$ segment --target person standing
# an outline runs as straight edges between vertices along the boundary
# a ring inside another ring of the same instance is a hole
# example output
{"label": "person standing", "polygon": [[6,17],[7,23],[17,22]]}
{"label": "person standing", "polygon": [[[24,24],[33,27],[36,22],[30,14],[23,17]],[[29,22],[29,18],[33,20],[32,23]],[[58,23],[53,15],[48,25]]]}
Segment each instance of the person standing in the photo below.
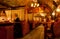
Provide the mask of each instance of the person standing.
{"label": "person standing", "polygon": [[18,38],[22,37],[22,24],[19,22],[21,22],[17,16],[16,19],[13,21],[15,21],[14,28],[14,38]]}

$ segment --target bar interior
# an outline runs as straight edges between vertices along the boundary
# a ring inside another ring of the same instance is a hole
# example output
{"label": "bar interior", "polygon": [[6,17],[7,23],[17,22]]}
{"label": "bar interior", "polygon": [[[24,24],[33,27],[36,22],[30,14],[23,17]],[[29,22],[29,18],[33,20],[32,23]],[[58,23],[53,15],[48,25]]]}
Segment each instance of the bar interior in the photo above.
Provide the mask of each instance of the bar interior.
{"label": "bar interior", "polygon": [[25,39],[59,39],[60,37],[60,30],[59,32],[60,28],[60,0],[1,0],[0,3],[0,39],[22,39],[20,38]]}

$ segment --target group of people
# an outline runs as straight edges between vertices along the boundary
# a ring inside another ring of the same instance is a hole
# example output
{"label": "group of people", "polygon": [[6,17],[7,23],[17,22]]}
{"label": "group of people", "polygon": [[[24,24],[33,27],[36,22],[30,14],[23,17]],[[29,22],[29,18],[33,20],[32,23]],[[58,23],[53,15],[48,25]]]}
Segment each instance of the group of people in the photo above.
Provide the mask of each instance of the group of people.
{"label": "group of people", "polygon": [[47,39],[59,39],[60,37],[60,30],[59,32],[60,28],[60,16],[56,17],[53,21],[50,16],[48,20],[47,18],[46,29],[46,33],[45,31]]}

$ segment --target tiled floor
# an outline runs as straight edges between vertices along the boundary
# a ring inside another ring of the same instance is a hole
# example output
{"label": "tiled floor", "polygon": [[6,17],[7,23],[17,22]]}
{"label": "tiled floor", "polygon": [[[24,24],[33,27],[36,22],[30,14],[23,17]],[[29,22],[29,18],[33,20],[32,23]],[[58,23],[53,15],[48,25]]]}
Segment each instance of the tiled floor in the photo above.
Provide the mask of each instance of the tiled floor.
{"label": "tiled floor", "polygon": [[39,26],[35,29],[33,30],[28,34],[22,38],[17,38],[20,39],[44,39],[44,26],[41,25]]}

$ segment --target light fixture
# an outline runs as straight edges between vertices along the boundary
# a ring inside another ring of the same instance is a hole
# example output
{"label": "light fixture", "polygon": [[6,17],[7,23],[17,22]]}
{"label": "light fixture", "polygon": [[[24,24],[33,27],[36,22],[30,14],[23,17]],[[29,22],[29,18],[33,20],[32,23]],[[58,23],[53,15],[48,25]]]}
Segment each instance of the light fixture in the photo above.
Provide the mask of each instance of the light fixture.
{"label": "light fixture", "polygon": [[59,4],[56,10],[58,12],[60,12],[60,6]]}
{"label": "light fixture", "polygon": [[46,13],[40,13],[41,16],[44,17],[46,16]]}
{"label": "light fixture", "polygon": [[55,12],[54,13],[53,11],[52,16],[55,16]]}
{"label": "light fixture", "polygon": [[31,5],[31,7],[39,7],[39,3],[35,2],[32,2]]}
{"label": "light fixture", "polygon": [[60,12],[60,8],[59,8],[55,10],[58,12]]}
{"label": "light fixture", "polygon": [[37,5],[35,2],[35,7]]}
{"label": "light fixture", "polygon": [[37,4],[37,7],[39,7],[39,4]]}
{"label": "light fixture", "polygon": [[33,3],[31,3],[31,7],[33,7]]}

